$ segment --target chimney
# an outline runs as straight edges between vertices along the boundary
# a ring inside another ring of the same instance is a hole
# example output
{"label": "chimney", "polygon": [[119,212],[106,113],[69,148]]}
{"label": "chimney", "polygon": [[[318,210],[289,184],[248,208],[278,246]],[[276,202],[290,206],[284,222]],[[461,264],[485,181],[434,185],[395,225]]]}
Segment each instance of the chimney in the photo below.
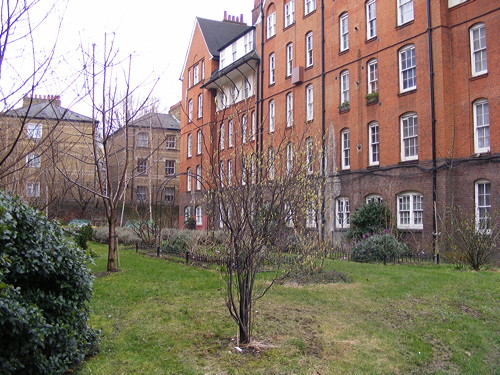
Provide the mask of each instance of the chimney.
{"label": "chimney", "polygon": [[59,95],[26,95],[23,99],[23,107],[31,106],[36,104],[43,103],[52,104],[52,105],[60,107],[61,105],[61,99]]}
{"label": "chimney", "polygon": [[226,21],[227,19],[227,10],[224,11],[224,16],[223,20]]}
{"label": "chimney", "polygon": [[177,119],[180,120],[181,114],[181,102],[178,102],[170,107],[169,114],[173,116]]}

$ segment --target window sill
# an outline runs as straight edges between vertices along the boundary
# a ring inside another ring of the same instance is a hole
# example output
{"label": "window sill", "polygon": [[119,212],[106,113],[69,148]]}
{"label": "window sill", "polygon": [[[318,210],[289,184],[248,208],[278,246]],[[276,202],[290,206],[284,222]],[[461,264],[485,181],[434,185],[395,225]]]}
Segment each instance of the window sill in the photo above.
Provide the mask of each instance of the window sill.
{"label": "window sill", "polygon": [[367,170],[376,170],[380,168],[380,165],[378,164],[372,164],[374,165],[369,165],[367,166]]}
{"label": "window sill", "polygon": [[268,87],[273,87],[275,84],[275,82],[268,84]]}
{"label": "window sill", "polygon": [[488,77],[488,72],[484,72],[486,73],[479,74],[475,76],[470,77],[469,80],[470,81],[472,81]]}
{"label": "window sill", "polygon": [[295,27],[295,21],[289,25],[284,27],[283,30],[284,31],[285,31],[293,27],[294,25]]}
{"label": "window sill", "polygon": [[473,154],[470,156],[474,158],[486,157],[491,155],[491,151],[489,150],[484,150],[480,151],[477,151]]}
{"label": "window sill", "polygon": [[276,33],[274,34],[273,35],[268,37],[266,35],[266,41],[270,40],[276,37]]}
{"label": "window sill", "polygon": [[314,67],[313,63],[312,65],[307,66],[303,69],[305,70],[309,70],[313,68]]}
{"label": "window sill", "polygon": [[398,94],[398,97],[401,97],[413,94],[414,93],[418,90],[415,88],[416,89],[407,90],[409,91],[402,92]]}
{"label": "window sill", "polygon": [[414,19],[411,20],[406,22],[406,23],[399,25],[396,26],[396,30],[399,30],[413,24],[414,23]]}
{"label": "window sill", "polygon": [[313,10],[303,16],[303,19],[310,17],[312,14],[316,13],[316,9]]}
{"label": "window sill", "polygon": [[339,51],[338,55],[340,56],[348,53],[349,51],[349,47],[348,49],[340,51]]}
{"label": "window sill", "polygon": [[397,229],[401,231],[408,232],[421,232],[423,231],[423,227],[399,227],[398,225]]}
{"label": "window sill", "polygon": [[413,159],[411,160],[403,160],[398,163],[400,165],[418,165],[419,160],[417,159]]}
{"label": "window sill", "polygon": [[350,106],[343,106],[345,107],[340,107],[339,109],[339,113],[345,113],[350,111]]}
{"label": "window sill", "polygon": [[376,41],[380,41],[379,40],[377,37],[377,35],[374,36],[370,38],[365,40],[365,44],[370,44]]}

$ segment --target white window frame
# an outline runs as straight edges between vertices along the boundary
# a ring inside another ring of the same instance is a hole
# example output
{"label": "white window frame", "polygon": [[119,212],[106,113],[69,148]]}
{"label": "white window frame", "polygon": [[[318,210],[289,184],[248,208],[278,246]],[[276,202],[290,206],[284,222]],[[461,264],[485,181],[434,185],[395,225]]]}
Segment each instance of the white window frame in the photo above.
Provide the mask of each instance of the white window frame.
{"label": "white window frame", "polygon": [[338,197],[336,200],[335,209],[336,217],[335,221],[336,225],[336,228],[341,229],[345,229],[350,227],[350,203],[349,198],[345,197]]}
{"label": "white window frame", "polygon": [[366,28],[367,40],[369,40],[377,36],[376,12],[376,0],[368,0],[366,3]]}
{"label": "white window frame", "polygon": [[400,121],[401,143],[401,160],[404,161],[414,160],[418,160],[418,119],[416,113],[408,113],[400,117]]}
{"label": "white window frame", "polygon": [[482,179],[475,182],[475,214],[476,230],[481,232],[485,232],[487,233],[491,231],[490,223],[490,219],[489,215],[492,207],[491,204],[491,183],[487,180]]}
{"label": "white window frame", "polygon": [[304,15],[307,15],[316,10],[316,0],[305,0],[304,7]]}
{"label": "white window frame", "polygon": [[311,31],[306,34],[306,39],[305,37],[306,43],[306,57],[305,55],[306,61],[306,68],[313,66],[314,61],[313,60],[313,32]]}
{"label": "white window frame", "polygon": [[140,174],[147,174],[148,168],[148,163],[146,158],[138,158],[137,161],[137,173]]}
{"label": "white window frame", "polygon": [[313,174],[314,170],[314,142],[312,138],[308,138],[306,141],[306,160],[307,174]]}
{"label": "white window frame", "polygon": [[377,194],[370,194],[365,197],[365,201],[367,204],[371,202],[375,202],[380,204],[383,203],[383,197]]}
{"label": "white window frame", "polygon": [[490,152],[490,130],[489,109],[489,105],[488,100],[484,99],[477,99],[473,104],[473,112],[474,134],[474,149],[475,153],[485,153]]}
{"label": "white window frame", "polygon": [[202,170],[201,165],[197,165],[196,170],[196,190],[201,190],[202,188]]}
{"label": "white window frame", "polygon": [[31,154],[26,155],[26,166],[29,168],[40,168],[41,164],[41,159],[39,154],[33,153],[29,153]]}
{"label": "white window frame", "polygon": [[317,212],[315,208],[313,207],[308,207],[306,213],[306,228],[316,228],[317,226]]}
{"label": "white window frame", "polygon": [[191,98],[188,102],[188,121],[191,122],[192,122],[193,118],[193,101]]}
{"label": "white window frame", "polygon": [[228,123],[228,147],[231,148],[234,146],[233,137],[234,139],[234,125],[233,120],[229,120]]}
{"label": "white window frame", "polygon": [[244,35],[244,47],[245,55],[253,50],[253,32],[250,32]]}
{"label": "white window frame", "polygon": [[251,123],[252,131],[252,140],[255,141],[257,132],[257,128],[256,115],[255,111],[252,111],[251,115],[251,119],[252,125]]}
{"label": "white window frame", "polygon": [[275,156],[273,147],[272,146],[268,148],[268,179],[270,180],[274,180],[275,176]]}
{"label": "white window frame", "polygon": [[423,230],[423,195],[419,193],[415,192],[406,192],[397,195],[397,229],[410,229]]}
{"label": "white window frame", "polygon": [[202,207],[198,205],[198,206],[195,207],[195,221],[197,226],[201,226],[203,224],[202,219]]}
{"label": "white window frame", "polygon": [[405,24],[414,20],[414,5],[413,0],[398,0],[397,14],[398,20],[398,26],[404,25]]}
{"label": "white window frame", "polygon": [[186,189],[188,192],[192,191],[192,183],[191,172],[191,168],[188,168],[186,174]]}
{"label": "white window frame", "polygon": [[165,201],[168,202],[174,202],[175,200],[175,187],[173,187],[167,186],[165,189]]}
{"label": "white window frame", "polygon": [[220,150],[224,150],[225,146],[225,126],[223,122],[220,127],[220,132],[219,137],[220,135],[219,144],[219,148]]}
{"label": "white window frame", "polygon": [[368,85],[367,83],[368,90],[368,94],[378,92],[378,60],[376,59],[371,59],[367,64],[367,77]]}
{"label": "white window frame", "polygon": [[176,136],[174,135],[167,135],[166,138],[166,148],[169,149],[175,149],[176,147]]}
{"label": "white window frame", "polygon": [[485,23],[479,23],[470,28],[470,38],[471,60],[471,68],[473,76],[477,76],[485,74],[488,72],[487,65],[487,55],[486,36]]}
{"label": "white window frame", "polygon": [[196,64],[193,69],[193,85],[196,85],[199,81],[199,66],[200,65]]}
{"label": "white window frame", "polygon": [[286,126],[290,128],[293,124],[294,119],[293,106],[293,92],[289,92],[286,96]]}
{"label": "white window frame", "polygon": [[198,96],[198,111],[197,116],[198,118],[202,118],[203,116],[203,95],[201,92]]}
{"label": "white window frame", "polygon": [[416,73],[416,51],[414,45],[409,45],[400,49],[399,54],[399,67],[400,89],[401,93],[413,90],[417,88]]}
{"label": "white window frame", "polygon": [[286,147],[286,170],[287,174],[291,174],[293,171],[293,145],[292,143],[288,143]]}
{"label": "white window frame", "polygon": [[197,133],[197,155],[200,155],[202,152],[202,147],[203,137],[202,130],[198,130]]}
{"label": "white window frame", "polygon": [[339,42],[341,52],[345,51],[349,49],[349,30],[348,13],[346,12],[341,15],[339,19],[339,26],[340,44]]}
{"label": "white window frame", "polygon": [[246,99],[250,97],[251,87],[251,85],[247,78],[244,79],[243,88],[243,98]]}
{"label": "white window frame", "polygon": [[275,83],[275,54],[274,52],[269,55],[269,85],[271,85]]}
{"label": "white window frame", "polygon": [[42,138],[43,128],[42,124],[29,123],[27,124],[26,133],[26,137],[32,139],[40,139]]}
{"label": "white window frame", "polygon": [[204,80],[205,76],[205,60],[202,60],[201,75],[201,79]]}
{"label": "white window frame", "polygon": [[149,138],[148,133],[142,132],[137,134],[137,147],[148,147],[149,143]]}
{"label": "white window frame", "polygon": [[147,202],[147,188],[148,187],[140,185],[142,186],[137,186],[136,191],[136,198],[137,202],[141,202],[142,203]]}
{"label": "white window frame", "polygon": [[306,121],[312,121],[314,117],[314,89],[313,84],[309,84],[306,88]]}
{"label": "white window frame", "polygon": [[295,23],[295,0],[289,0],[285,5],[284,20],[284,24],[285,28],[290,26]]}
{"label": "white window frame", "polygon": [[288,77],[292,75],[293,67],[293,43],[288,43],[286,47],[286,77]]}
{"label": "white window frame", "polygon": [[174,175],[175,173],[175,160],[165,160],[165,175],[170,176]]}
{"label": "white window frame", "polygon": [[248,139],[248,117],[245,113],[243,116],[242,114],[242,141],[243,143],[247,143]]}
{"label": "white window frame", "polygon": [[348,129],[343,129],[341,132],[341,148],[342,152],[341,157],[341,167],[344,171],[350,169],[350,130]]}
{"label": "white window frame", "polygon": [[339,104],[343,105],[345,103],[349,103],[350,99],[350,91],[349,76],[349,72],[350,71],[346,70],[341,73],[340,77],[341,91],[340,95],[341,99],[341,103]]}
{"label": "white window frame", "polygon": [[269,132],[271,133],[275,131],[275,112],[276,114],[275,102],[274,100],[270,100],[269,103]]}
{"label": "white window frame", "polygon": [[380,128],[378,122],[371,122],[368,127],[369,153],[369,165],[374,166],[379,165],[380,161],[380,151],[379,132]]}
{"label": "white window frame", "polygon": [[266,23],[267,31],[267,39],[268,39],[272,37],[276,34],[276,12],[271,12],[267,17],[267,25]]}
{"label": "white window frame", "polygon": [[230,159],[228,161],[228,177],[227,175],[228,182],[227,180],[228,185],[230,185],[232,184],[233,174],[233,161],[234,160]]}
{"label": "white window frame", "polygon": [[187,139],[187,156],[188,158],[192,157],[192,134],[188,134]]}
{"label": "white window frame", "polygon": [[40,183],[38,182],[30,182],[26,184],[25,192],[26,196],[26,197],[35,198],[41,197],[40,196]]}

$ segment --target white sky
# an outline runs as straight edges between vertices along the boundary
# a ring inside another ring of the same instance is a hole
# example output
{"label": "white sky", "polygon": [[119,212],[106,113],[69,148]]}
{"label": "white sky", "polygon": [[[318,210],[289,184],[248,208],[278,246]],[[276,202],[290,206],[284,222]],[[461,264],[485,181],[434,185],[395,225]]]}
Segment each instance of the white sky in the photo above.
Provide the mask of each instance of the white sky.
{"label": "white sky", "polygon": [[[90,116],[90,110],[87,103],[75,101],[76,93],[82,90],[78,87],[71,87],[69,91],[62,88],[68,85],[68,77],[74,76],[82,64],[82,44],[85,51],[91,51],[92,44],[102,47],[105,33],[115,33],[115,42],[123,58],[133,53],[132,74],[136,82],[146,82],[145,87],[156,78],[160,78],[155,90],[153,96],[160,99],[160,112],[166,112],[170,106],[181,100],[181,86],[179,78],[196,16],[222,21],[225,9],[231,15],[238,16],[243,13],[245,23],[251,24],[250,12],[253,5],[253,0],[182,0],[178,1],[156,0],[59,0],[56,8],[44,23],[42,28],[35,32],[35,46],[39,51],[46,43],[49,47],[54,38],[53,33],[57,28],[58,18],[63,18],[56,56],[54,60],[57,66],[55,78],[36,89],[35,93],[41,95],[49,94],[53,95],[62,94],[62,104],[82,114]],[[4,74],[2,78],[2,90],[7,91]],[[50,4],[51,0],[42,0],[42,7]],[[81,86],[80,82],[70,86]]]}

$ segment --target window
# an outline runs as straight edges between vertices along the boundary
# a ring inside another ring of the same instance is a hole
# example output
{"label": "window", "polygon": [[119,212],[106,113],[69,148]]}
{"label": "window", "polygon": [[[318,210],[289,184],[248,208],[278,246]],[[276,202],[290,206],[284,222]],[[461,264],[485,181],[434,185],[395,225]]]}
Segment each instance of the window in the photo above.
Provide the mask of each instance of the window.
{"label": "window", "polygon": [[138,174],[146,174],[147,170],[147,159],[141,159],[143,158],[139,159],[138,158],[137,165],[137,170]]}
{"label": "window", "polygon": [[273,12],[267,16],[267,37],[268,39],[272,37],[276,34],[276,14],[277,13]]}
{"label": "window", "polygon": [[253,50],[253,32],[251,32],[244,35],[244,53],[246,54]]}
{"label": "window", "polygon": [[165,201],[168,202],[174,202],[175,198],[175,188],[173,187],[166,187],[165,190]]}
{"label": "window", "polygon": [[137,146],[140,147],[148,147],[148,138],[149,138],[147,133],[139,133],[137,137]]}
{"label": "window", "polygon": [[34,124],[31,123],[27,124],[27,138],[36,139],[40,139],[42,136],[42,124]]}
{"label": "window", "polygon": [[289,43],[286,47],[286,76],[288,77],[292,75],[293,65],[293,43]]}
{"label": "window", "polygon": [[380,150],[379,147],[379,126],[377,122],[370,123],[368,128],[369,134],[368,136],[369,140],[369,165],[379,165]]}
{"label": "window", "polygon": [[336,199],[336,224],[337,228],[349,228],[350,226],[350,206],[349,199],[344,197],[341,197]]}
{"label": "window", "polygon": [[398,26],[404,24],[413,20],[414,19],[414,15],[413,0],[398,0],[398,7],[397,11],[398,15]]}
{"label": "window", "polygon": [[220,139],[219,146],[220,150],[223,150],[225,146],[225,128],[224,124],[221,124],[220,129]]}
{"label": "window", "polygon": [[306,67],[309,67],[313,65],[313,34],[314,33],[310,32],[306,35]]}
{"label": "window", "polygon": [[289,127],[293,125],[293,93],[291,92],[286,95],[286,120],[287,118],[286,126]]}
{"label": "window", "polygon": [[410,160],[414,160],[418,159],[418,131],[417,116],[414,112],[401,117],[401,160],[404,161]]}
{"label": "window", "polygon": [[371,195],[367,195],[365,200],[367,204],[368,203],[375,202],[375,203],[379,203],[379,204],[383,203],[383,199],[380,195],[376,194],[369,194]]}
{"label": "window", "polygon": [[40,197],[40,183],[36,182],[37,183],[27,183],[26,188],[26,197]]}
{"label": "window", "polygon": [[234,128],[233,122],[232,120],[229,120],[228,125],[228,147],[233,147]]}
{"label": "window", "polygon": [[186,189],[187,191],[191,191],[192,189],[191,169],[192,168],[189,168],[187,169],[186,180]]}
{"label": "window", "polygon": [[421,194],[413,192],[399,194],[397,198],[398,205],[397,210],[397,218],[398,222],[397,227],[400,229],[423,229],[423,197]]}
{"label": "window", "polygon": [[348,13],[345,13],[340,16],[339,24],[340,30],[340,52],[345,51],[349,49],[349,44],[348,23]]}
{"label": "window", "polygon": [[489,216],[491,208],[491,185],[489,181],[485,180],[480,180],[475,183],[475,207],[476,229],[479,231],[486,231],[490,230],[490,216]]}
{"label": "window", "polygon": [[196,190],[201,190],[202,186],[202,170],[201,165],[197,165],[196,170]]}
{"label": "window", "polygon": [[223,188],[225,186],[226,182],[226,178],[224,165],[224,161],[221,161],[219,164],[219,172],[220,186]]}
{"label": "window", "polygon": [[194,66],[193,71],[193,84],[196,85],[199,81],[199,66],[198,64]]}
{"label": "window", "polygon": [[195,211],[196,224],[197,226],[201,226],[202,224],[202,207],[200,206],[196,206]]}
{"label": "window", "polygon": [[235,85],[232,87],[231,94],[232,103],[235,103],[237,101],[238,97],[239,94],[238,89],[236,85]]}
{"label": "window", "polygon": [[230,158],[230,160],[228,160],[228,185],[230,185],[232,184],[233,174],[233,162]]}
{"label": "window", "polygon": [[203,137],[202,130],[198,130],[197,133],[197,155],[201,154],[202,152]]}
{"label": "window", "polygon": [[275,102],[274,100],[270,100],[269,103],[269,132],[274,132],[275,130]]}
{"label": "window", "polygon": [[256,115],[255,111],[252,111],[251,115],[252,127],[252,140],[255,140],[256,138],[257,130]]}
{"label": "window", "polygon": [[471,57],[472,75],[476,76],[487,73],[487,65],[486,42],[486,38],[485,25],[481,23],[474,26],[470,29],[470,35]]}
{"label": "window", "polygon": [[167,176],[171,176],[175,174],[175,160],[166,160],[165,165],[165,173]]}
{"label": "window", "polygon": [[193,118],[193,101],[191,98],[188,103],[188,121],[191,122]]}
{"label": "window", "polygon": [[244,99],[245,99],[249,98],[251,90],[251,86],[249,81],[246,79],[245,78],[243,89],[243,95]]}
{"label": "window", "polygon": [[188,134],[187,141],[187,156],[188,158],[192,157],[192,134]]}
{"label": "window", "polygon": [[290,143],[288,143],[286,149],[286,170],[288,174],[291,174],[293,170],[293,145]]}
{"label": "window", "polygon": [[305,0],[304,11],[305,15],[307,15],[312,12],[316,9],[316,0]]}
{"label": "window", "polygon": [[169,149],[175,149],[176,147],[176,136],[174,135],[167,135],[166,138],[166,148]]}
{"label": "window", "polygon": [[199,94],[198,97],[198,112],[197,116],[198,118],[202,118],[203,114],[203,94]]}
{"label": "window", "polygon": [[191,87],[192,83],[191,78],[191,69],[189,69],[188,72],[188,87]]}
{"label": "window", "polygon": [[476,153],[489,152],[490,150],[490,135],[489,112],[489,106],[487,100],[482,99],[474,102],[473,106],[474,118],[474,148]]}
{"label": "window", "polygon": [[201,79],[204,80],[205,76],[205,62],[203,59],[202,63],[201,72]]}
{"label": "window", "polygon": [[254,184],[256,183],[257,170],[256,159],[256,154],[254,153],[252,153],[251,158],[251,183]]}
{"label": "window", "polygon": [[399,62],[400,84],[400,92],[404,92],[416,89],[416,67],[415,46],[411,45],[401,49],[399,53]]}
{"label": "window", "polygon": [[242,117],[242,142],[245,143],[248,141],[248,123],[247,116],[245,113]]}
{"label": "window", "polygon": [[314,112],[314,106],[313,89],[313,85],[311,84],[306,87],[306,119],[307,121],[311,121],[313,120]]}
{"label": "window", "polygon": [[313,207],[309,207],[308,209],[307,207],[306,218],[306,227],[309,228],[316,228],[317,225],[316,220],[316,211]]}
{"label": "window", "polygon": [[26,156],[26,163],[27,167],[32,168],[40,168],[41,163],[40,159],[40,155],[33,153],[31,153]]}
{"label": "window", "polygon": [[340,94],[341,100],[341,105],[348,105],[349,103],[350,98],[349,91],[349,71],[345,71],[341,73],[340,77],[341,91],[341,96]]}
{"label": "window", "polygon": [[306,159],[307,171],[308,175],[313,173],[314,165],[314,149],[313,140],[312,138],[308,138],[306,142]]}
{"label": "window", "polygon": [[367,39],[369,39],[373,38],[377,35],[376,16],[376,4],[375,0],[368,0],[366,3],[366,14],[367,22],[366,20],[367,30]]}
{"label": "window", "polygon": [[237,60],[237,43],[233,43],[232,46],[232,60],[233,62]]}
{"label": "window", "polygon": [[136,196],[137,202],[144,203],[142,202],[146,202],[146,195],[147,187],[145,186],[137,186],[136,192]]}
{"label": "window", "polygon": [[268,178],[269,180],[273,180],[275,176],[275,164],[274,166],[275,156],[273,147],[269,147],[268,152]]}
{"label": "window", "polygon": [[220,64],[220,69],[222,69],[226,66],[225,55],[225,51],[224,49],[220,51],[219,59],[220,63],[219,66]]}
{"label": "window", "polygon": [[342,169],[349,169],[350,167],[350,133],[349,129],[343,129],[341,133],[341,142],[342,142],[341,146],[342,152],[341,159],[341,163]]}
{"label": "window", "polygon": [[369,61],[367,65],[368,91],[369,94],[378,92],[378,61],[375,59],[373,59]]}
{"label": "window", "polygon": [[275,53],[271,53],[269,56],[269,83],[270,85],[275,83]]}
{"label": "window", "polygon": [[289,0],[285,5],[285,23],[284,21],[285,28],[291,25],[295,22],[295,0]]}
{"label": "window", "polygon": [[184,210],[184,216],[185,220],[191,217],[192,217],[192,207],[188,206],[186,206]]}

